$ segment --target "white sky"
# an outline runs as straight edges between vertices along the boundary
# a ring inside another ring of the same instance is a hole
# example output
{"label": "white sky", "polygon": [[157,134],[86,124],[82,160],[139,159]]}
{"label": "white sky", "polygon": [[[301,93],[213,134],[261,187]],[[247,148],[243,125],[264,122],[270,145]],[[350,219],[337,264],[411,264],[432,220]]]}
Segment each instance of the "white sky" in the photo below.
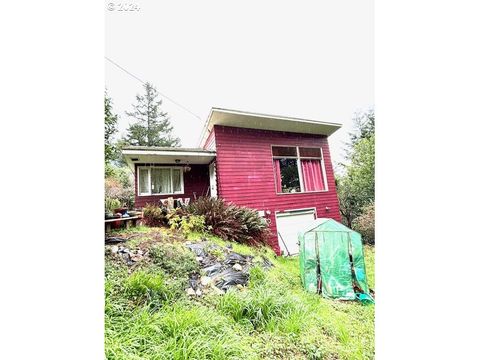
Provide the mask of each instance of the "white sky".
{"label": "white sky", "polygon": [[[143,80],[153,83],[159,91],[183,105],[202,118],[202,122],[165,98],[163,109],[170,114],[175,133],[181,140],[183,147],[197,147],[202,127],[211,107],[220,107],[253,112],[308,118],[343,123],[343,128],[330,137],[330,148],[334,162],[341,161],[343,144],[348,138],[347,133],[352,130],[352,113],[374,107],[373,18],[373,1],[299,1],[284,3],[280,1],[157,1],[138,0],[139,12],[106,11],[106,44],[105,55]],[[142,84],[105,60],[107,90],[114,103],[114,111],[120,116],[119,129],[122,136],[130,121],[125,113],[135,101],[135,95],[142,92]]]}

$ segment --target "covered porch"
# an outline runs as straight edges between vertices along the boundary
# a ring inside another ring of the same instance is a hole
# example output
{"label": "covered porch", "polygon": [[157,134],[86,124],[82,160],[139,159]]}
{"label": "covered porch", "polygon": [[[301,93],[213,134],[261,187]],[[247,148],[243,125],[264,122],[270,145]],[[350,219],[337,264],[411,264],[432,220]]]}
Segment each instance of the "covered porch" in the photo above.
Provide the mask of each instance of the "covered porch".
{"label": "covered porch", "polygon": [[164,203],[170,198],[187,204],[201,196],[217,196],[215,162],[216,152],[197,148],[145,147],[133,146],[123,148],[122,153],[127,164],[134,174],[135,196],[135,208],[142,208],[147,204],[155,204]]}

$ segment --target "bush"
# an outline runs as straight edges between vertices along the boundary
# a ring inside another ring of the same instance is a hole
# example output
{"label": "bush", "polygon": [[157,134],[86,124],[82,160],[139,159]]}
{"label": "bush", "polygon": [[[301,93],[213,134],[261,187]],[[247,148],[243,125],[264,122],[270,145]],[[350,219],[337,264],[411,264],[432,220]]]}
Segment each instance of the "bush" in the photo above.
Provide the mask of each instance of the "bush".
{"label": "bush", "polygon": [[105,211],[108,212],[113,213],[115,209],[120,208],[122,204],[121,204],[120,200],[112,198],[105,197]]}
{"label": "bush", "polygon": [[157,244],[150,249],[150,256],[155,264],[162,268],[163,270],[172,275],[179,277],[188,277],[193,272],[199,272],[199,267],[195,254],[182,245],[178,245],[167,243],[163,244]]}
{"label": "bush", "polygon": [[205,217],[202,215],[195,215],[189,214],[184,210],[180,208],[172,210],[167,214],[168,223],[172,229],[178,229],[182,231],[185,236],[193,232],[203,233],[205,230]]}
{"label": "bush", "polygon": [[359,232],[362,236],[364,243],[375,245],[375,204],[373,201],[372,203],[364,207],[362,211],[361,215],[356,218],[353,223],[353,229]]}
{"label": "bush", "polygon": [[188,211],[195,215],[200,215],[204,216],[205,224],[210,230],[214,234],[224,239],[248,244],[263,243],[267,241],[269,234],[269,229],[265,219],[261,218],[255,210],[237,206],[233,204],[226,204],[222,199],[201,197],[188,207]]}
{"label": "bush", "polygon": [[150,204],[146,204],[143,210],[143,218],[146,225],[153,227],[163,226],[168,224],[168,217],[167,219],[168,212],[166,208]]}
{"label": "bush", "polygon": [[125,186],[120,180],[113,177],[106,177],[105,180],[105,199],[117,199],[122,204],[119,206],[124,206],[130,209],[134,207],[134,193],[133,186]]}

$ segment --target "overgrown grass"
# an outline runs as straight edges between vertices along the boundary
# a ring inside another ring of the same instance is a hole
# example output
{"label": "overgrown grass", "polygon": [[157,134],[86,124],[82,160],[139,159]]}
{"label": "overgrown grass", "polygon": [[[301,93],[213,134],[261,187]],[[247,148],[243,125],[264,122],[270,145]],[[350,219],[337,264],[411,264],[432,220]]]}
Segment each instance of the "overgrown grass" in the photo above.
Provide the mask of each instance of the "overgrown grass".
{"label": "overgrown grass", "polygon": [[[204,298],[190,298],[185,295],[186,279],[189,272],[198,270],[189,252],[185,252],[180,242],[170,245],[151,243],[152,260],[132,271],[126,265],[107,255],[105,277],[105,350],[107,359],[339,359],[372,359],[374,355],[374,305],[366,306],[356,302],[346,302],[330,300],[303,291],[299,276],[298,258],[276,258],[271,250],[264,248],[254,248],[235,243],[231,244],[234,251],[260,259],[264,255],[275,265],[268,271],[258,265],[250,269],[250,284],[241,290],[231,289],[224,296],[210,295]],[[374,288],[374,248],[367,246],[365,250],[366,268],[370,287]],[[224,247],[227,243],[218,238],[207,235],[208,240]],[[196,241],[205,238],[205,234],[189,234],[189,240]],[[156,229],[151,232],[142,231],[141,237],[153,236]],[[130,240],[125,245],[130,246]]]}

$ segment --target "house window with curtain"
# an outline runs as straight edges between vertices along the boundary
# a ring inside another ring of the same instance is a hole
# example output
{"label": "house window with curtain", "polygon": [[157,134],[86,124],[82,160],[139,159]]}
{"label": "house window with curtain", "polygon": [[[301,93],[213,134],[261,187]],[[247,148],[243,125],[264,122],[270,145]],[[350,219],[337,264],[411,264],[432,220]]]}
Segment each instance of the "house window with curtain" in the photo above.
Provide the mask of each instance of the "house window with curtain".
{"label": "house window with curtain", "polygon": [[322,148],[301,147],[273,146],[272,151],[275,175],[275,184],[277,193],[292,193],[307,192],[328,191],[323,156]]}
{"label": "house window with curtain", "polygon": [[153,166],[149,167],[138,167],[137,179],[138,179],[138,196],[155,195],[178,194],[183,194],[184,190],[183,173],[181,168],[175,167],[158,167]]}

